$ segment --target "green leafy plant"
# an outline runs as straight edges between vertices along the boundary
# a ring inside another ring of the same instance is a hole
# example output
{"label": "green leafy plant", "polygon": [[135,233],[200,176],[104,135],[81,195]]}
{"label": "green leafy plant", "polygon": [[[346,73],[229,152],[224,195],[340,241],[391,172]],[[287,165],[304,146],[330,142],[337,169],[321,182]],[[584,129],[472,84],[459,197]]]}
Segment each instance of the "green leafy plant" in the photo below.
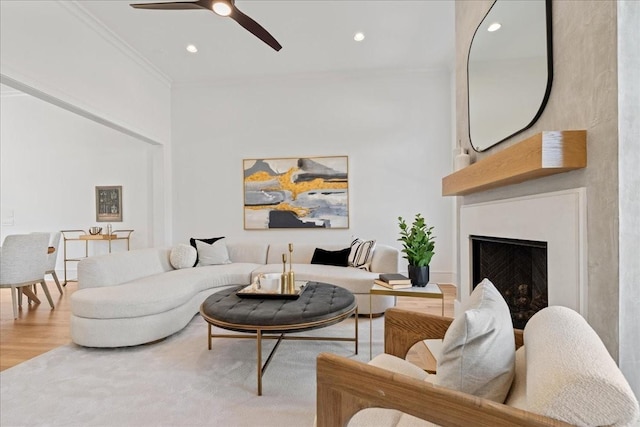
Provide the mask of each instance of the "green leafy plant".
{"label": "green leafy plant", "polygon": [[424,218],[418,212],[410,228],[401,216],[398,217],[400,232],[400,238],[397,240],[402,242],[403,246],[402,252],[406,255],[402,256],[409,261],[409,265],[420,267],[428,266],[434,254],[435,238],[433,235],[434,226],[428,227]]}

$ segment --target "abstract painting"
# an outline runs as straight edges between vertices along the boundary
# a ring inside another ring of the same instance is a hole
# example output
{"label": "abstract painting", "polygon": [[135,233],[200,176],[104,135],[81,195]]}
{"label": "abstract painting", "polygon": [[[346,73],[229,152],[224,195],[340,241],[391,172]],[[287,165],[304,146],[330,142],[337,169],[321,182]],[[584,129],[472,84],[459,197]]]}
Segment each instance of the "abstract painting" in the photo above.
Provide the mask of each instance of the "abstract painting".
{"label": "abstract painting", "polygon": [[244,183],[244,229],[307,228],[349,228],[348,201],[348,156],[334,156],[330,157],[251,159],[243,159]]}

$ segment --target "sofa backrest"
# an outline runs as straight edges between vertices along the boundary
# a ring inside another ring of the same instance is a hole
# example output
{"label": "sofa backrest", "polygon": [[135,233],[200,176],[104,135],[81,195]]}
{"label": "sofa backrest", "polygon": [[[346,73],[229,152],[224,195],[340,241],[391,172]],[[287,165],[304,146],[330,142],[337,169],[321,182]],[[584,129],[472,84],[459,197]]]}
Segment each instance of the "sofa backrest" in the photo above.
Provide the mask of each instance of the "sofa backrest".
{"label": "sofa backrest", "polygon": [[[302,264],[309,264],[317,247],[330,251],[344,249],[344,246],[332,244],[303,244],[293,242],[293,263]],[[285,253],[288,261],[289,254],[288,243],[273,243],[269,245],[267,261],[268,264],[282,264],[282,254]]]}
{"label": "sofa backrest", "polygon": [[170,248],[150,248],[102,255],[86,258],[78,263],[78,289],[111,286],[131,281],[139,278],[153,275],[173,270],[169,260]]}
{"label": "sofa backrest", "polygon": [[[370,268],[371,272],[397,272],[400,253],[396,248],[383,244],[377,243],[374,250]],[[313,256],[315,249],[319,248],[332,251],[344,249],[349,245],[331,244],[305,244],[293,243],[293,263],[302,264],[309,264]],[[269,247],[267,259],[267,264],[282,264],[282,253],[287,254],[287,261],[289,254],[288,243],[271,243]]]}
{"label": "sofa backrest", "polygon": [[247,242],[228,240],[226,244],[229,254],[230,260],[235,263],[246,263],[265,264],[267,261],[267,256],[269,245],[265,243]]}
{"label": "sofa backrest", "polygon": [[554,306],[545,308],[534,315],[528,322],[524,331],[524,343],[526,366],[526,398],[527,410],[577,425],[628,425],[640,415],[638,403],[629,385],[597,334],[578,313],[565,307]]}

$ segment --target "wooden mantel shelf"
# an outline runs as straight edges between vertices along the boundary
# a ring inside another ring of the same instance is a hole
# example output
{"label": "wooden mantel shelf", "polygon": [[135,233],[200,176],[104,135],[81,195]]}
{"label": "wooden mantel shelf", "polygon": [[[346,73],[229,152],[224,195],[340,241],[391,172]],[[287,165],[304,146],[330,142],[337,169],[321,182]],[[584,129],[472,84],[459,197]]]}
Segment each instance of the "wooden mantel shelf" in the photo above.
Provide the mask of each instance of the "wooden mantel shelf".
{"label": "wooden mantel shelf", "polygon": [[464,195],[522,182],[529,180],[582,168],[586,167],[587,162],[586,143],[586,130],[569,130],[567,131],[548,131],[537,134],[488,157],[484,158],[469,166],[443,178],[442,183],[442,196],[451,196]]}

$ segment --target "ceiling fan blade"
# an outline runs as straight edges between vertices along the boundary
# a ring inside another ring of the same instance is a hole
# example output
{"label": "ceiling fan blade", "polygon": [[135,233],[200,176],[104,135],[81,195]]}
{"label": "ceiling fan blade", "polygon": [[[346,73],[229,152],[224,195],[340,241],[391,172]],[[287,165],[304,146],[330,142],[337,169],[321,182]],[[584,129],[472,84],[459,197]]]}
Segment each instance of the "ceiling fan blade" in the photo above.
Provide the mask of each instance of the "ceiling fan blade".
{"label": "ceiling fan blade", "polygon": [[171,10],[178,10],[197,9],[206,8],[201,5],[202,1],[192,1],[190,2],[182,2],[148,3],[144,3],[130,4],[131,7],[141,9]]}
{"label": "ceiling fan blade", "polygon": [[240,11],[237,7],[234,7],[229,17],[236,21],[243,27],[250,32],[274,49],[274,50],[279,51],[282,47],[274,37],[270,33],[254,20]]}

